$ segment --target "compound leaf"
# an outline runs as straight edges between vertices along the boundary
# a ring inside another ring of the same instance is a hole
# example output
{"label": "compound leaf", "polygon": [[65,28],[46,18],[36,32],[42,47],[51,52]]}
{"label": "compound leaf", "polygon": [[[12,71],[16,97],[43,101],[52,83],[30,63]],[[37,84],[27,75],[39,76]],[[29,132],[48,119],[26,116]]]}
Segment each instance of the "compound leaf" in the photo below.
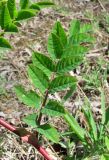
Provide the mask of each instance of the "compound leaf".
{"label": "compound leaf", "polygon": [[21,86],[16,86],[15,89],[15,91],[20,101],[29,106],[30,107],[39,108],[41,103],[41,99],[39,95],[33,91],[31,90],[27,92],[28,91],[24,91],[26,90]]}

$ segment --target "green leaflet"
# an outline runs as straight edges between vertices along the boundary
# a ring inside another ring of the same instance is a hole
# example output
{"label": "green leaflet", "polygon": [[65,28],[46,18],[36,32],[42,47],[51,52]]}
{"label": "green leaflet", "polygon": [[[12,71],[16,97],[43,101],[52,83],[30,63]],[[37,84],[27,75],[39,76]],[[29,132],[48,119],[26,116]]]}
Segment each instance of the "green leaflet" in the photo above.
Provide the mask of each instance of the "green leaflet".
{"label": "green leaflet", "polygon": [[50,7],[54,5],[54,3],[49,1],[44,1],[40,2],[34,3],[40,7],[40,9]]}
{"label": "green leaflet", "polygon": [[57,34],[51,33],[48,39],[48,47],[47,45],[48,51],[50,55],[53,59],[57,59],[61,58],[61,57],[63,53],[63,46],[61,40],[60,42],[60,38],[56,35]]}
{"label": "green leaflet", "polygon": [[75,37],[72,42],[73,44],[84,43],[90,43],[94,41],[94,37],[91,37],[93,36],[87,33],[81,33],[77,35],[75,35]]}
{"label": "green leaflet", "polygon": [[109,139],[106,135],[105,137],[105,144],[109,152]]}
{"label": "green leaflet", "polygon": [[43,94],[45,91],[48,87],[49,80],[47,76],[43,73],[44,72],[33,65],[31,65],[33,64],[29,65],[28,69],[28,73],[29,77],[33,83],[35,87],[39,89]]}
{"label": "green leaflet", "polygon": [[100,160],[109,160],[109,154],[104,154],[102,155]]}
{"label": "green leaflet", "polygon": [[59,38],[64,48],[66,46],[67,42],[67,37],[65,32],[60,22],[58,21],[57,21],[54,26],[52,30],[52,33],[56,34]]}
{"label": "green leaflet", "polygon": [[32,9],[39,10],[40,12],[40,7],[36,4],[38,3],[34,3],[32,4],[31,4],[29,8]]}
{"label": "green leaflet", "polygon": [[6,26],[5,31],[6,32],[18,32],[18,28],[17,27],[14,23],[10,23],[10,24]]}
{"label": "green leaflet", "polygon": [[97,130],[96,123],[93,117],[92,111],[91,111],[90,107],[87,107],[86,110],[84,106],[83,109],[83,111],[86,119],[91,129],[91,133],[93,134],[91,136],[96,142],[98,137],[97,136]]}
{"label": "green leaflet", "polygon": [[74,131],[81,140],[84,141],[85,139],[85,131],[80,127],[78,123],[72,115],[71,115],[67,110],[65,115],[64,113],[64,118],[69,125],[70,128],[71,126],[72,131]]}
{"label": "green leaflet", "polygon": [[0,0],[0,7],[1,7],[8,2],[6,1],[8,0]]}
{"label": "green leaflet", "polygon": [[55,72],[55,66],[52,60],[48,57],[40,53],[36,52],[34,52],[32,56],[32,60],[34,65],[40,69],[48,76],[50,76],[52,72]]}
{"label": "green leaflet", "polygon": [[17,27],[21,27],[21,22],[17,21],[14,21],[14,23]]}
{"label": "green leaflet", "polygon": [[21,9],[25,9],[29,7],[29,0],[20,0],[20,5]]}
{"label": "green leaflet", "polygon": [[4,38],[2,37],[0,37],[0,47],[4,48],[8,48],[11,49],[12,48],[8,41]]}
{"label": "green leaflet", "polygon": [[90,43],[94,41],[94,37],[93,37],[87,33],[81,33],[74,35],[74,36],[70,42],[70,44],[75,44],[73,45],[84,43]]}
{"label": "green leaflet", "polygon": [[78,44],[76,45],[75,45],[70,44],[66,46],[63,52],[62,58],[65,58],[71,56],[76,56],[74,57],[78,56],[76,57],[81,56],[83,57],[85,53],[86,54],[88,50],[89,49],[85,47]]}
{"label": "green leaflet", "polygon": [[92,31],[92,26],[89,24],[80,25],[80,21],[78,20],[73,20],[71,23],[69,31],[69,44],[73,44],[88,43],[92,43],[94,40],[94,38],[88,33]]}
{"label": "green leaflet", "polygon": [[30,126],[34,127],[34,129],[37,125],[36,122],[37,114],[35,112],[34,114],[30,114],[28,115],[24,118],[23,119],[24,122]]}
{"label": "green leaflet", "polygon": [[0,20],[1,28],[3,29],[7,28],[5,27],[7,26],[12,22],[9,12],[7,5],[7,4],[3,6],[1,10]]}
{"label": "green leaflet", "polygon": [[109,108],[107,108],[105,112],[105,124],[108,125],[109,121]]}
{"label": "green leaflet", "polygon": [[81,25],[79,20],[72,20],[70,26],[69,32],[70,36],[77,34],[82,33],[92,32],[92,25],[87,23]]}
{"label": "green leaflet", "polygon": [[106,105],[105,102],[106,104],[105,95],[103,91],[101,91],[101,104],[102,118],[102,123],[104,126],[106,119]]}
{"label": "green leaflet", "polygon": [[27,116],[23,119],[24,122],[31,126],[35,128],[36,126],[36,131],[43,135],[48,139],[55,143],[58,143],[59,141],[59,134],[56,129],[52,126],[48,124],[40,125],[40,127],[37,123],[36,125],[36,121],[37,115],[35,114],[31,114]]}
{"label": "green leaflet", "polygon": [[63,54],[63,50],[67,44],[67,37],[65,32],[60,22],[58,22],[60,21],[56,22],[48,39],[48,51],[51,56],[51,57],[55,59],[56,57],[57,59],[61,58],[62,54]]}
{"label": "green leaflet", "polygon": [[71,57],[62,58],[57,64],[56,71],[59,73],[64,73],[74,69],[79,65],[82,63],[83,57],[81,56],[69,56]]}
{"label": "green leaflet", "polygon": [[28,91],[24,91],[26,90],[21,86],[16,86],[15,89],[16,94],[21,102],[22,102],[30,107],[39,108],[41,103],[41,99],[39,95],[33,91],[32,90]]}
{"label": "green leaflet", "polygon": [[64,76],[59,76],[57,77],[51,82],[50,87],[50,93],[53,93],[57,91],[61,91],[65,89],[74,85],[76,85],[77,81],[75,77],[70,76],[66,75],[62,75]]}
{"label": "green leaflet", "polygon": [[36,15],[36,11],[35,11],[32,9],[23,9],[19,11],[17,16],[16,19],[18,21],[28,19],[35,16]]}
{"label": "green leaflet", "polygon": [[17,13],[15,0],[8,0],[7,4],[10,15],[11,18],[14,19],[16,17]]}
{"label": "green leaflet", "polygon": [[101,92],[101,107],[102,115],[101,120],[100,133],[100,139],[103,135],[104,138],[104,134],[103,134],[105,130],[106,114],[107,110],[106,112],[105,100],[105,97],[103,89]]}
{"label": "green leaflet", "polygon": [[49,116],[63,116],[65,114],[65,110],[63,106],[62,107],[62,103],[61,105],[60,103],[56,101],[50,100],[47,104],[42,110],[41,112],[44,114],[47,114]]}
{"label": "green leaflet", "polygon": [[76,85],[74,85],[71,87],[70,88],[67,92],[65,96],[63,98],[64,103],[66,101],[72,96],[76,89]]}
{"label": "green leaflet", "polygon": [[43,135],[48,139],[55,143],[58,143],[59,141],[59,134],[56,129],[52,126],[48,124],[43,124],[45,125],[41,125],[36,128],[36,129],[39,133]]}
{"label": "green leaflet", "polygon": [[92,25],[90,24],[82,24],[80,29],[80,33],[89,33],[93,31]]}
{"label": "green leaflet", "polygon": [[67,156],[65,160],[73,160],[73,157],[71,157]]}
{"label": "green leaflet", "polygon": [[80,31],[80,21],[78,20],[72,20],[70,24],[69,32],[69,36],[72,37],[74,35],[78,34]]}

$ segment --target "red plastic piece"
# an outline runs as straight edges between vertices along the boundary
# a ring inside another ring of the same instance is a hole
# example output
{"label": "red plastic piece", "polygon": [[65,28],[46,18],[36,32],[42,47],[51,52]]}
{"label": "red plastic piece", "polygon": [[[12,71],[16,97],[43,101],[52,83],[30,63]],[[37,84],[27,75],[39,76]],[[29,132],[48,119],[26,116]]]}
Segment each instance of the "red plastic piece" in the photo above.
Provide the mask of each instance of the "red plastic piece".
{"label": "red plastic piece", "polygon": [[23,142],[28,142],[26,143],[30,144],[36,148],[41,155],[44,155],[42,156],[46,159],[44,160],[54,160],[51,158],[50,157],[46,150],[38,144],[37,140],[36,135],[29,132],[25,129],[23,128],[16,128],[6,122],[4,119],[0,118],[0,125],[1,125],[6,128],[10,131],[14,133],[20,137]]}

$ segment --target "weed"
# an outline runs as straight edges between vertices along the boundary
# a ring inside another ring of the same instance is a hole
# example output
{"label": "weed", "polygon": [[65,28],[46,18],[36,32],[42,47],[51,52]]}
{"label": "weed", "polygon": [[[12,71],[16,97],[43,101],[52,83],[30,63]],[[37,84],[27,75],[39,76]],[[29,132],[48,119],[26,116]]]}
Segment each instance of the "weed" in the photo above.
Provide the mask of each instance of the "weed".
{"label": "weed", "polygon": [[[67,159],[75,158],[80,159],[85,159],[86,157],[99,156],[104,156],[107,151],[108,146],[107,141],[108,141],[108,137],[106,129],[107,124],[106,121],[105,102],[103,93],[101,94],[102,100],[101,104],[102,112],[102,119],[100,124],[96,124],[90,106],[86,101],[82,111],[86,120],[88,127],[82,128],[78,122],[68,111],[64,106],[64,103],[71,95],[75,90],[77,85],[77,81],[76,77],[70,75],[69,72],[74,69],[83,62],[85,55],[94,39],[92,36],[92,26],[89,24],[85,24],[81,25],[79,20],[72,20],[68,34],[64,30],[60,22],[56,22],[49,36],[48,41],[48,46],[47,44],[49,56],[43,54],[38,52],[34,52],[32,56],[32,63],[28,67],[28,74],[29,78],[34,86],[34,90],[27,91],[20,85],[16,86],[15,89],[16,93],[20,100],[22,102],[31,107],[36,108],[36,113],[29,115],[24,118],[24,122],[36,129],[39,135],[43,135],[44,136],[53,143],[57,143],[67,149]],[[69,132],[62,134],[58,132],[55,127],[47,122],[45,122],[42,126],[41,121],[43,115],[47,115],[51,117],[61,117],[65,120],[69,127]],[[61,91],[68,89],[69,88],[67,95],[63,97],[61,101],[49,99],[49,95]],[[77,143],[81,143],[82,147],[80,154],[72,153],[72,149]],[[67,140],[64,144],[62,140],[65,136]]]}
{"label": "weed", "polygon": [[99,58],[97,61],[96,59],[96,65],[94,64],[95,62],[90,62],[93,63],[93,68],[90,68],[89,71],[88,70],[86,75],[86,71],[88,67],[89,68],[88,66],[91,65],[88,63],[91,63],[87,61],[83,64],[85,64],[85,73],[82,74],[83,80],[85,80],[86,83],[85,88],[86,89],[92,90],[96,90],[100,91],[100,87],[101,88],[103,83],[107,78],[107,71],[108,65],[107,67],[106,62],[103,58],[104,57]]}

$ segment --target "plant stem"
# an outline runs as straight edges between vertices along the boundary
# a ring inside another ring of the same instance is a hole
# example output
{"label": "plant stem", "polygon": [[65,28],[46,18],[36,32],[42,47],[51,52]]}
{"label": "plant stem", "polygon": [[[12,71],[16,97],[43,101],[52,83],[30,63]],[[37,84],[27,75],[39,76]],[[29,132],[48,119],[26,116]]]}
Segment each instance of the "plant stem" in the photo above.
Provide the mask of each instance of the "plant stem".
{"label": "plant stem", "polygon": [[42,115],[41,111],[42,109],[45,105],[48,97],[49,91],[49,89],[46,90],[46,91],[44,100],[40,109],[40,113],[37,121],[40,126],[41,118],[42,120]]}
{"label": "plant stem", "polygon": [[[48,97],[49,93],[49,86],[45,93],[45,97],[43,101],[39,112],[39,116],[37,120],[36,118],[36,122],[40,125],[41,119],[42,119],[42,115],[41,111],[43,107],[45,107]],[[51,77],[50,83],[54,78],[54,72]]]}

